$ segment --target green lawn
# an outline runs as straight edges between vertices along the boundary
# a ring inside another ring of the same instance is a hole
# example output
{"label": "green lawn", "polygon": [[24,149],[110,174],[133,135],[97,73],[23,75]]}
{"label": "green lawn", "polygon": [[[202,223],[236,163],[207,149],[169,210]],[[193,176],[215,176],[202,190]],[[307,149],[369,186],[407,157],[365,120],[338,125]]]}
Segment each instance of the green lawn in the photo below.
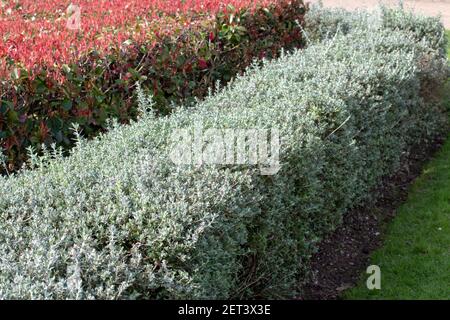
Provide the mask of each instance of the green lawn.
{"label": "green lawn", "polygon": [[[368,290],[366,286],[366,280],[369,275],[363,274],[360,284],[346,293],[343,298],[352,299],[450,299],[450,136],[443,148],[425,168],[422,174],[411,188],[407,202],[398,209],[397,216],[387,227],[384,246],[374,253],[371,259],[372,264],[380,266],[381,270],[381,290]],[[446,87],[445,102],[450,111],[450,78]],[[449,60],[450,58],[450,31],[446,31],[449,42]]]}

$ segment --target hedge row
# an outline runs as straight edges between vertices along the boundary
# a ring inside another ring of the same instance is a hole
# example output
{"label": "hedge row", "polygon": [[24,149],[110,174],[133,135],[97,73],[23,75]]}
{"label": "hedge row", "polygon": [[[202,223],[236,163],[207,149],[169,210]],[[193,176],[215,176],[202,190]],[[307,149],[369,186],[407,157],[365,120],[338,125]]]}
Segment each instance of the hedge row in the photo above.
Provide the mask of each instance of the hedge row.
{"label": "hedge row", "polygon": [[337,32],[347,34],[356,28],[372,27],[373,29],[382,28],[399,31],[406,31],[410,33],[416,41],[423,41],[434,50],[439,50],[442,54],[446,49],[446,42],[445,31],[438,17],[432,17],[415,14],[414,12],[400,9],[392,8],[381,5],[373,12],[369,12],[365,10],[359,10],[351,12],[340,8],[325,8],[320,4],[314,4],[308,8],[308,13],[305,19],[305,29],[309,42],[315,42],[334,37]]}
{"label": "hedge row", "polygon": [[[312,43],[333,38],[336,33],[348,34],[355,29],[370,27],[375,31],[379,28],[396,31],[404,31],[410,33],[415,41],[429,47],[440,55],[445,57],[445,51],[447,47],[447,39],[444,28],[438,17],[433,17],[418,15],[411,11],[407,10],[392,8],[381,5],[373,12],[369,12],[365,10],[350,12],[340,8],[325,8],[320,4],[313,4],[309,9],[308,14],[305,20],[305,32],[307,35],[308,41]],[[428,64],[428,69],[423,69],[422,79],[421,94],[428,99],[439,100],[439,95],[436,95],[436,88],[446,80],[448,76],[445,70],[447,66],[441,63],[435,64]]]}
{"label": "hedge row", "polygon": [[[426,142],[445,128],[445,117],[438,106],[424,100],[420,94],[424,79],[434,72],[433,77],[439,79],[446,70],[435,67],[445,63],[444,56],[427,42],[415,40],[418,35],[407,30],[392,30],[379,25],[354,27],[347,35],[338,33],[332,38],[250,70],[191,109],[181,108],[168,117],[157,117],[151,112],[145,113],[139,121],[127,126],[117,126],[91,141],[80,140],[67,158],[61,157],[57,151],[48,153],[45,158],[33,158],[34,169],[0,179],[0,298],[88,299],[239,298],[243,297],[276,298],[292,296],[297,284],[308,277],[308,261],[321,239],[341,223],[342,216],[348,209],[365,201],[383,177],[397,171],[402,156],[413,145]],[[253,128],[279,130],[281,141],[281,170],[274,176],[262,176],[257,166],[174,165],[170,156],[173,147],[172,134],[178,129],[194,130],[200,123],[204,129]],[[152,104],[140,94],[141,110],[150,109]]]}
{"label": "hedge row", "polygon": [[139,81],[146,90],[154,96],[156,110],[164,115],[171,111],[173,102],[191,103],[196,98],[203,98],[218,81],[225,83],[252,63],[254,58],[277,57],[281,48],[293,49],[302,46],[302,37],[297,22],[301,24],[306,10],[302,0],[279,0],[268,6],[238,10],[230,6],[224,11],[212,17],[206,13],[185,20],[195,22],[181,29],[179,19],[169,16],[159,19],[158,23],[174,28],[168,33],[159,33],[156,45],[152,37],[147,43],[129,41],[125,47],[111,48],[109,54],[102,56],[94,51],[75,63],[65,65],[63,70],[58,70],[63,80],[52,77],[52,70],[44,68],[37,74],[32,74],[11,60],[12,78],[0,80],[0,140],[10,171],[18,168],[26,158],[26,147],[55,144],[65,147],[72,147],[71,126],[75,123],[80,125],[85,136],[91,137],[106,129],[108,118],[116,118],[125,123],[137,116],[133,95],[135,82]]}

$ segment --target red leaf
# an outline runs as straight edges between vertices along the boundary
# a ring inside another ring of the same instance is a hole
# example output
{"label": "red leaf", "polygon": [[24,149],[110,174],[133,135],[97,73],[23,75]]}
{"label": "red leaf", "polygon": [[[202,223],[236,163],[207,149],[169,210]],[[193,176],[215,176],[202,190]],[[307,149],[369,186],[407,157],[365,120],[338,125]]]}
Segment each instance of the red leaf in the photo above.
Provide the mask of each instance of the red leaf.
{"label": "red leaf", "polygon": [[202,69],[207,69],[208,67],[208,63],[203,59],[199,59],[198,63],[201,70]]}

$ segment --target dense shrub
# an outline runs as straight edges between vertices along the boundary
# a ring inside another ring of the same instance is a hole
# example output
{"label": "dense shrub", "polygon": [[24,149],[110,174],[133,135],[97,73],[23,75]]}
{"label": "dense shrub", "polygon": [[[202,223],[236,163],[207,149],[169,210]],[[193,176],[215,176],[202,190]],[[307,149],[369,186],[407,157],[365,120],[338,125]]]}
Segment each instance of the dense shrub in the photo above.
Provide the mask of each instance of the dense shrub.
{"label": "dense shrub", "polygon": [[[0,179],[0,298],[183,298],[288,297],[308,274],[308,260],[322,237],[340,224],[342,216],[348,209],[368,199],[382,177],[397,170],[402,156],[413,144],[424,143],[445,128],[441,108],[424,100],[420,95],[423,76],[429,76],[428,66],[441,63],[444,59],[440,52],[408,31],[386,29],[380,26],[358,27],[346,35],[341,34],[251,70],[191,109],[180,108],[169,117],[157,117],[151,112],[145,113],[139,121],[127,126],[116,126],[108,133],[89,142],[80,141],[67,158],[60,157],[55,150],[43,158],[33,158],[34,169]],[[177,166],[169,160],[174,129],[192,130],[200,125],[204,128],[255,128],[278,129],[281,137],[281,170],[275,176],[262,176],[255,166]],[[141,95],[141,110],[151,109],[150,103]],[[436,79],[446,70],[434,69]]]}
{"label": "dense shrub", "polygon": [[[159,113],[168,114],[171,110],[171,104],[182,101],[186,104],[193,102],[194,98],[203,98],[218,81],[225,83],[252,63],[255,58],[276,57],[282,47],[290,49],[302,46],[301,32],[296,22],[302,23],[305,7],[301,0],[261,1],[255,1],[255,6],[226,7],[220,10],[219,1],[192,1],[188,3],[205,3],[204,9],[183,9],[181,14],[157,10],[148,20],[141,16],[131,18],[114,16],[113,23],[121,25],[103,26],[102,19],[113,19],[108,16],[90,18],[82,25],[84,29],[79,33],[61,30],[28,35],[33,40],[10,52],[23,35],[19,33],[11,35],[16,30],[2,30],[13,26],[0,27],[0,36],[15,36],[9,51],[0,47],[0,70],[6,69],[9,77],[0,79],[0,140],[10,170],[17,168],[26,157],[26,147],[55,144],[69,148],[72,144],[70,129],[73,123],[79,124],[86,137],[91,137],[107,127],[107,119],[114,117],[125,123],[137,116],[133,95],[135,82],[139,81],[146,90],[154,95],[155,107]],[[62,49],[73,46],[63,37],[47,43],[50,48],[43,47],[45,38],[61,33],[74,41],[76,59]],[[132,1],[140,15],[145,9],[138,1]],[[146,3],[159,3],[156,7],[165,6],[164,1],[146,1]],[[19,15],[30,17],[35,9]],[[171,2],[169,6],[182,6],[182,2]],[[22,24],[29,26],[37,22],[30,20]],[[228,1],[232,3],[251,3],[251,1]],[[100,25],[99,35],[91,31]],[[92,8],[95,12],[95,2],[87,2]],[[115,1],[114,6],[118,3],[125,5],[125,1]],[[56,24],[61,24],[61,19],[54,18]],[[45,15],[51,15],[54,10],[49,10]],[[49,28],[48,20],[43,28]],[[31,46],[35,49],[31,52],[27,46]],[[215,11],[207,12],[211,6]],[[42,42],[34,43],[43,37]],[[22,57],[22,52],[29,52]],[[14,23],[15,28],[21,24]]]}
{"label": "dense shrub", "polygon": [[415,14],[411,11],[404,10],[386,7],[381,4],[375,11],[371,12],[363,10],[358,10],[354,12],[350,12],[340,8],[323,8],[321,4],[315,4],[310,7],[305,22],[306,26],[305,30],[310,42],[320,41],[324,39],[334,37],[337,32],[346,34],[357,28],[362,28],[367,27],[376,30],[381,27],[386,29],[403,31],[408,32],[413,36],[416,41],[425,41],[432,49],[445,51],[446,47],[446,43],[445,30],[438,17],[423,16]]}

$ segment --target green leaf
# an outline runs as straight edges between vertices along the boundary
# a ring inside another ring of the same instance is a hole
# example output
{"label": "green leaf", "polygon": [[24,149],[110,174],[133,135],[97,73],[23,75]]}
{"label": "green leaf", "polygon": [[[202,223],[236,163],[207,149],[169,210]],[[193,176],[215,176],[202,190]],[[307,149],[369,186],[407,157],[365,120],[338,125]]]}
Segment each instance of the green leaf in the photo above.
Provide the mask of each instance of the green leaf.
{"label": "green leaf", "polygon": [[18,68],[14,68],[12,72],[12,77],[14,80],[18,80],[20,77],[20,72]]}
{"label": "green leaf", "polygon": [[19,118],[17,112],[13,110],[9,110],[8,113],[7,118],[9,123],[15,123],[19,122]]}
{"label": "green leaf", "polygon": [[71,71],[70,67],[66,64],[63,64],[62,68],[65,73],[70,73]]}
{"label": "green leaf", "polygon": [[73,105],[72,101],[67,99],[65,99],[62,104],[63,109],[67,111],[70,111],[68,110],[72,109]]}

